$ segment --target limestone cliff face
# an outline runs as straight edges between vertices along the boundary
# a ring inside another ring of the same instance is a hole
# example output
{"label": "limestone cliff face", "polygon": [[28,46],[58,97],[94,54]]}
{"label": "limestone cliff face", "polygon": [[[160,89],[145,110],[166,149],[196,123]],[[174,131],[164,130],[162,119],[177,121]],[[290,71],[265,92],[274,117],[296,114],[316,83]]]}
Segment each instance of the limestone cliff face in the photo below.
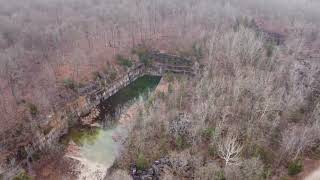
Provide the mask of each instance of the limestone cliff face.
{"label": "limestone cliff face", "polygon": [[50,149],[59,142],[60,137],[68,132],[69,127],[79,123],[80,116],[78,115],[82,114],[82,110],[86,108],[88,105],[84,97],[79,97],[74,101],[68,104],[62,109],[62,108],[44,117],[39,117],[32,123],[28,126],[21,128],[21,132],[16,132],[8,133],[2,136],[0,140],[0,174],[4,174],[4,178],[13,176],[19,172],[19,169],[27,163],[29,158],[32,157],[35,152],[44,150],[45,149]]}
{"label": "limestone cliff face", "polygon": [[48,116],[46,122],[48,122],[45,126],[43,132],[39,133],[38,140],[37,144],[35,144],[35,148],[38,147],[41,149],[47,146],[57,143],[61,136],[67,133],[70,126],[73,126],[78,124],[82,124],[81,122],[85,117],[89,116],[91,117],[92,112],[96,112],[94,111],[90,111],[85,113],[90,105],[86,100],[87,99],[83,96],[78,97],[75,101],[68,104],[64,108],[64,109],[58,112]]}

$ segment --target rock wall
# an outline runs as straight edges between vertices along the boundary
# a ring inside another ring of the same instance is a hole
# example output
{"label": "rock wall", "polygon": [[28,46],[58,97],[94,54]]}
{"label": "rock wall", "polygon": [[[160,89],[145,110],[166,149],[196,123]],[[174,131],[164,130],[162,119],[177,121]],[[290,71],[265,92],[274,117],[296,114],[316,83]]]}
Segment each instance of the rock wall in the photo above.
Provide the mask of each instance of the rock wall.
{"label": "rock wall", "polygon": [[173,55],[165,54],[163,53],[151,52],[148,57],[153,60],[152,64],[147,66],[143,64],[139,64],[128,70],[128,72],[124,74],[114,81],[114,83],[109,84],[102,86],[97,84],[105,84],[106,79],[104,78],[100,79],[101,83],[91,84],[81,89],[80,92],[84,94],[86,98],[87,102],[87,106],[82,112],[79,116],[83,116],[89,113],[91,109],[97,106],[102,101],[107,99],[116,93],[121,89],[125,87],[140,77],[147,75],[162,76],[166,73],[174,73],[190,75],[195,75],[194,64],[193,62],[187,59],[183,58]]}

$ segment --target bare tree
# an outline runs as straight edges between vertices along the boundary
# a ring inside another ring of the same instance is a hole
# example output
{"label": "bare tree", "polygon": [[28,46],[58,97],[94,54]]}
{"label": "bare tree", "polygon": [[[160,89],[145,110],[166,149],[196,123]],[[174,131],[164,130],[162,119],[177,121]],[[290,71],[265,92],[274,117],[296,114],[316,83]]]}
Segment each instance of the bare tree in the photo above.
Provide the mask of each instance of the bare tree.
{"label": "bare tree", "polygon": [[240,157],[243,146],[238,142],[238,138],[236,136],[230,135],[225,138],[224,137],[218,145],[219,157],[225,160],[226,165],[238,165],[240,162]]}
{"label": "bare tree", "polygon": [[315,146],[319,139],[320,135],[320,129],[319,124],[315,124],[312,126],[299,126],[291,128],[287,130],[283,133],[282,142],[282,155],[286,158],[291,158],[296,159],[304,152],[314,146]]}

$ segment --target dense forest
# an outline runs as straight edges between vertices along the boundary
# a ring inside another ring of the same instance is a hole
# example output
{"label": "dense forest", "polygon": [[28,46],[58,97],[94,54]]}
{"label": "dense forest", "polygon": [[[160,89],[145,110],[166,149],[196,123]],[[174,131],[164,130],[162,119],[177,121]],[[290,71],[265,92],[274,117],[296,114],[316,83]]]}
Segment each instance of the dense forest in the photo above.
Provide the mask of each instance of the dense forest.
{"label": "dense forest", "polygon": [[16,151],[37,138],[40,126],[49,114],[56,113],[79,97],[77,89],[96,80],[98,72],[106,72],[111,80],[127,70],[127,66],[139,62],[132,50],[141,46],[190,58],[202,65],[194,77],[190,78],[167,75],[163,78],[169,84],[168,92],[156,94],[154,98],[140,107],[135,124],[127,139],[123,143],[124,150],[115,162],[116,168],[128,170],[132,162],[140,162],[142,169],[150,166],[153,162],[164,156],[174,159],[188,161],[191,170],[187,171],[174,163],[167,179],[266,179],[286,177],[288,169],[294,171],[307,158],[315,160],[320,157],[320,10],[320,2],[314,0],[133,0],[0,0],[0,170],[9,164],[14,166]]}

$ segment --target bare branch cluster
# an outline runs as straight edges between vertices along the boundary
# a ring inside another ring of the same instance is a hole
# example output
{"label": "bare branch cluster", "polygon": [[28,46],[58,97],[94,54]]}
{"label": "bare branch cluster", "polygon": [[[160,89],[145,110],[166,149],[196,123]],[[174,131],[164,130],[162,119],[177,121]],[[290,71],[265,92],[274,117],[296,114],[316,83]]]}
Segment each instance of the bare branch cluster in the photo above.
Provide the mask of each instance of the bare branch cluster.
{"label": "bare branch cluster", "polygon": [[223,159],[225,160],[226,166],[229,165],[239,165],[240,161],[240,157],[243,146],[238,142],[238,138],[235,136],[230,136],[230,135],[223,139],[222,139],[218,146],[219,152],[219,156]]}

